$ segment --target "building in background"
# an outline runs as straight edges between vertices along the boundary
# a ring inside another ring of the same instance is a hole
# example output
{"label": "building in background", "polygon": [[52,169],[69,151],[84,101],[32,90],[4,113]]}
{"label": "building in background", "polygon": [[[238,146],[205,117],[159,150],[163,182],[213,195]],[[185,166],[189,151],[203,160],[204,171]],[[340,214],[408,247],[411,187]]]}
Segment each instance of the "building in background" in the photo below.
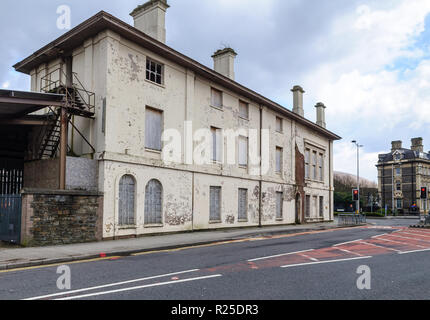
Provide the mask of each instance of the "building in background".
{"label": "building in background", "polygon": [[429,211],[429,204],[428,199],[421,198],[422,194],[421,189],[426,187],[427,193],[426,198],[428,198],[428,192],[430,189],[430,152],[424,152],[423,142],[423,138],[413,138],[411,141],[411,149],[402,148],[402,141],[393,141],[391,152],[386,154],[380,154],[378,163],[376,166],[378,170],[378,190],[380,195],[382,208],[388,207],[388,209],[395,210],[401,213],[419,213],[423,214]]}

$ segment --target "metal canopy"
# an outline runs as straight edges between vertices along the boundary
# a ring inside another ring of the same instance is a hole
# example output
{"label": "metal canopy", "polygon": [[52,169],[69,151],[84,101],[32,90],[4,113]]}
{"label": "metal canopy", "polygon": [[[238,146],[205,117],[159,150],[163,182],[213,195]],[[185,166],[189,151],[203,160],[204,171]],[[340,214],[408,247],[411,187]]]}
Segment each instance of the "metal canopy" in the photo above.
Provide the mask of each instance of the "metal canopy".
{"label": "metal canopy", "polygon": [[42,109],[48,106],[64,106],[64,95],[20,91],[0,89],[0,120],[5,119],[19,119],[29,114]]}

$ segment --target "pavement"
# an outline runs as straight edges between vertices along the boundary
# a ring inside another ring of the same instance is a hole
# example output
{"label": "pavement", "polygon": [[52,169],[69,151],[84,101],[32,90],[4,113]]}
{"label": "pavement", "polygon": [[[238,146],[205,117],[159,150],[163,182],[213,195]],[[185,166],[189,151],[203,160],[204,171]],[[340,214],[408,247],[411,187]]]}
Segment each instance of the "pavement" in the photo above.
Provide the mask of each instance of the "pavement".
{"label": "pavement", "polygon": [[269,227],[206,231],[202,231],[186,233],[181,233],[117,240],[66,245],[39,247],[29,247],[25,248],[7,245],[0,245],[0,270],[5,270],[28,267],[45,265],[114,256],[125,256],[137,253],[162,250],[166,250],[185,247],[202,245],[225,241],[230,241],[251,238],[293,233],[298,233],[330,229],[340,228],[336,222],[327,222],[305,225],[294,225]]}

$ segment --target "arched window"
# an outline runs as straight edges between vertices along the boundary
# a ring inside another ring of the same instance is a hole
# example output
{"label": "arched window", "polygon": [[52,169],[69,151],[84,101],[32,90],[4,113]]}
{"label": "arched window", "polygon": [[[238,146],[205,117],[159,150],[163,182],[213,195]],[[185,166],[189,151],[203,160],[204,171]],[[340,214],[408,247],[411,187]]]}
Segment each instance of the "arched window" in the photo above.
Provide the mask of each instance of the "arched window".
{"label": "arched window", "polygon": [[152,180],[147,183],[145,193],[145,211],[144,216],[146,225],[157,224],[162,224],[162,187],[161,183],[157,180]]}
{"label": "arched window", "polygon": [[130,175],[124,175],[121,179],[119,185],[119,225],[135,225],[135,202],[136,186],[135,179]]}

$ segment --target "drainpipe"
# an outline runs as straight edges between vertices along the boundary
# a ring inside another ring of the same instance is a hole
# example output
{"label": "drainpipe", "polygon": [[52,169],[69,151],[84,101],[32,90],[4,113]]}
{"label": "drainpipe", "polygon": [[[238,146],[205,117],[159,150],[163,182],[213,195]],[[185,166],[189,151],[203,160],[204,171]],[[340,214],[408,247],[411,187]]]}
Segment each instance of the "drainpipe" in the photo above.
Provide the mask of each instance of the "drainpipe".
{"label": "drainpipe", "polygon": [[68,125],[67,112],[64,105],[62,108],[61,106],[61,124],[60,147],[60,174],[59,189],[61,190],[65,190],[66,186],[66,167],[67,145],[67,139],[68,141],[67,130]]}
{"label": "drainpipe", "polygon": [[260,150],[260,170],[259,189],[259,227],[262,227],[262,125],[263,107],[264,106],[260,105],[260,126],[259,124],[260,130],[259,144]]}

